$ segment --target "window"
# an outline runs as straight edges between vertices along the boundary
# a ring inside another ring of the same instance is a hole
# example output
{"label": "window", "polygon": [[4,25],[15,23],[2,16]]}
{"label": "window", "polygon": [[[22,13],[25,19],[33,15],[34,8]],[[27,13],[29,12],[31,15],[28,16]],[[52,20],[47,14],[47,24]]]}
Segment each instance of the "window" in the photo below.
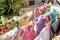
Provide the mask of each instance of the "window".
{"label": "window", "polygon": [[35,5],[35,1],[31,1],[29,0],[29,5]]}

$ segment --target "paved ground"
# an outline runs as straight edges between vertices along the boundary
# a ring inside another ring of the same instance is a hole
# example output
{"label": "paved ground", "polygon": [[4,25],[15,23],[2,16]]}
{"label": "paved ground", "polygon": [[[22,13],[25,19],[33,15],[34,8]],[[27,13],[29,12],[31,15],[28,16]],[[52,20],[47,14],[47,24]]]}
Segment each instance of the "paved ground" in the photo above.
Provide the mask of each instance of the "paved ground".
{"label": "paved ground", "polygon": [[19,13],[21,14],[23,9],[25,12],[32,11],[37,7],[41,7],[39,6],[43,5],[43,3],[37,5],[33,5],[25,8],[22,8]]}

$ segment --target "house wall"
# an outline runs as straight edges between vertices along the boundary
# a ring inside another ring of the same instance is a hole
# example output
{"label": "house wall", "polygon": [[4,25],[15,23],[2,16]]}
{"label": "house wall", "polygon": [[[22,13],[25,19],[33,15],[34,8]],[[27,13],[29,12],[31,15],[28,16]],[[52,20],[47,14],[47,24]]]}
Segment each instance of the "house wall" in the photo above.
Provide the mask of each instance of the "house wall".
{"label": "house wall", "polygon": [[24,0],[26,3],[28,7],[29,5],[29,1],[35,1],[35,5],[39,4],[40,2],[41,4],[41,0]]}
{"label": "house wall", "polygon": [[35,0],[35,3],[36,5],[41,3],[41,0]]}
{"label": "house wall", "polygon": [[26,4],[26,6],[29,6],[29,0],[24,0]]}
{"label": "house wall", "polygon": [[[41,1],[43,0],[24,0],[26,3],[28,7],[29,5],[29,1],[35,1],[35,5],[40,4],[41,4]],[[46,3],[48,3],[48,1],[53,1],[51,0],[45,0]]]}

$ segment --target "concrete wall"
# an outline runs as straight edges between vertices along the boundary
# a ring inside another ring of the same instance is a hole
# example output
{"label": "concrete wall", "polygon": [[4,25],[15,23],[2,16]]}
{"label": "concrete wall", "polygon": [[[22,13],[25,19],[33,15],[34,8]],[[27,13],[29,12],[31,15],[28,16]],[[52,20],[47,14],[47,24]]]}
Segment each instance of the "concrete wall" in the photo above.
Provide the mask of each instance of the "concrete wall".
{"label": "concrete wall", "polygon": [[24,0],[26,3],[28,7],[29,5],[29,1],[35,1],[35,3],[36,5],[41,3],[41,0]]}
{"label": "concrete wall", "polygon": [[41,3],[41,0],[35,0],[35,3],[36,5]]}
{"label": "concrete wall", "polygon": [[27,6],[29,6],[29,0],[24,0]]}
{"label": "concrete wall", "polygon": [[[43,0],[24,0],[26,3],[28,7],[29,5],[29,1],[35,1],[35,5],[43,3],[41,1]],[[46,3],[48,3],[48,1],[54,1],[52,0],[45,0]]]}

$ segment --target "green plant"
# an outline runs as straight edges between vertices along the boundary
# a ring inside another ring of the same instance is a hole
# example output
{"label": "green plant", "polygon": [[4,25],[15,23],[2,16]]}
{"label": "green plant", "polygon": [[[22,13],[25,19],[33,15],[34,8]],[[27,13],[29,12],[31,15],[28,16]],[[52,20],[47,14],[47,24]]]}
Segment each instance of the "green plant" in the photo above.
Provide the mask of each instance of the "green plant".
{"label": "green plant", "polygon": [[4,16],[1,16],[2,25],[5,27],[6,25],[6,20]]}
{"label": "green plant", "polygon": [[4,0],[0,0],[0,16],[3,15],[4,11],[5,13],[5,7],[4,9],[5,4],[4,6]]}
{"label": "green plant", "polygon": [[3,15],[13,15],[18,14],[19,10],[23,7],[24,7],[25,3],[23,0],[0,0],[0,16]]}
{"label": "green plant", "polygon": [[11,24],[12,28],[10,29],[14,29],[16,26],[18,29],[18,22],[17,21],[13,21],[12,26]]}

